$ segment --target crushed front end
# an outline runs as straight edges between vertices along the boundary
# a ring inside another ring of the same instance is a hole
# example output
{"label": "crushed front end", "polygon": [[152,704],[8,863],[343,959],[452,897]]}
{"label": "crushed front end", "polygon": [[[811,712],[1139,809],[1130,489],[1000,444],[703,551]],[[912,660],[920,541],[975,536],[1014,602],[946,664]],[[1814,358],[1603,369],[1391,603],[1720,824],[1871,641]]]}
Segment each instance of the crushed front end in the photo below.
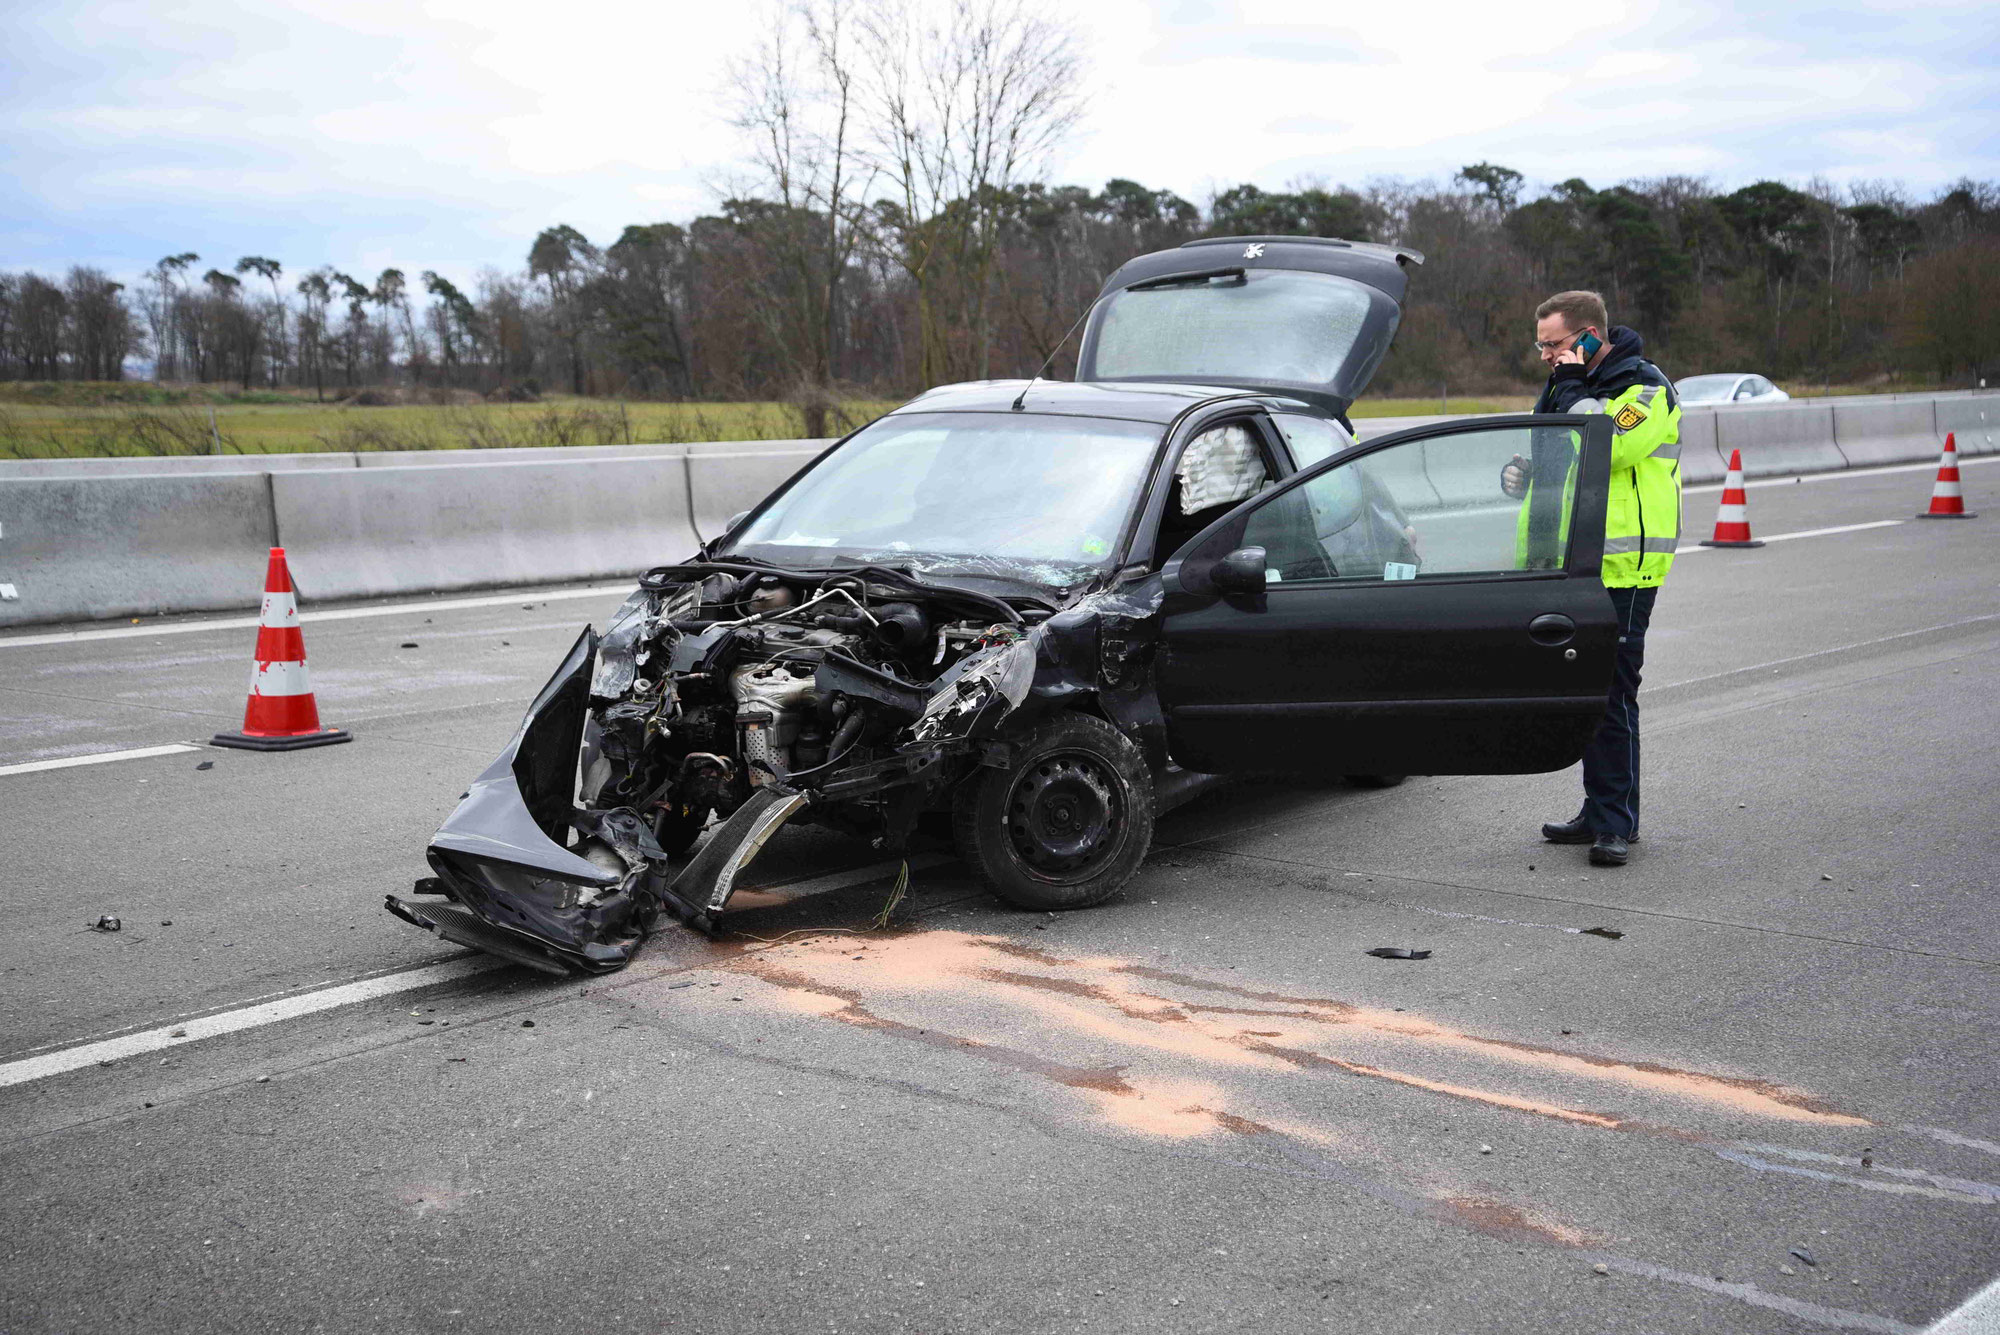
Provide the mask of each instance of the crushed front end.
{"label": "crushed front end", "polygon": [[[923,812],[948,808],[951,788],[982,763],[1005,759],[998,725],[1026,703],[1035,684],[1040,627],[1054,607],[936,583],[885,566],[803,571],[717,560],[650,571],[600,639],[586,630],[534,702],[508,748],[480,775],[428,847],[433,872],[415,890],[444,904],[388,898],[389,911],[446,939],[553,973],[613,971],[628,962],[664,908],[700,930],[713,931],[735,892],[738,876],[780,826],[794,819],[834,827],[891,852],[903,846]],[[720,821],[694,858],[676,866],[713,818]]]}

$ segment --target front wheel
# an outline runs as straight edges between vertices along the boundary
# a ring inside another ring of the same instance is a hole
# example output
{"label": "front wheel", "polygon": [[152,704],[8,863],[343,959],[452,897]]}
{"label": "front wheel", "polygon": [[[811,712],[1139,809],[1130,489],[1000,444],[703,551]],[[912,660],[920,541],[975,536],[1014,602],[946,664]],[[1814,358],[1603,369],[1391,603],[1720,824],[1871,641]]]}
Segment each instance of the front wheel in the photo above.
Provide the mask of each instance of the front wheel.
{"label": "front wheel", "polygon": [[1100,903],[1117,893],[1136,872],[1150,846],[1154,818],[1151,777],[1139,748],[1109,724],[1088,714],[1064,713],[1043,720],[1011,739],[1015,760],[1006,769],[981,768],[959,788],[954,801],[954,832],[962,854],[1000,898],[1018,907],[1037,910],[1078,908]]}

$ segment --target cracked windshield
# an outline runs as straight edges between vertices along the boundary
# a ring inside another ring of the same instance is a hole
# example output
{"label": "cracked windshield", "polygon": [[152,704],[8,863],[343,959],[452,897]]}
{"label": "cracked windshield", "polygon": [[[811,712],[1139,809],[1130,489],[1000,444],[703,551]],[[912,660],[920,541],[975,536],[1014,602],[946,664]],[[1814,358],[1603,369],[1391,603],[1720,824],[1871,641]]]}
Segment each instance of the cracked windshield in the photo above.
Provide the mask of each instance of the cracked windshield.
{"label": "cracked windshield", "polygon": [[1154,454],[1160,428],[1145,423],[1093,418],[941,413],[893,416],[869,426],[803,478],[745,530],[730,549],[737,554],[798,563],[849,558],[943,570],[1001,560],[1014,574],[1057,585],[1109,560]]}

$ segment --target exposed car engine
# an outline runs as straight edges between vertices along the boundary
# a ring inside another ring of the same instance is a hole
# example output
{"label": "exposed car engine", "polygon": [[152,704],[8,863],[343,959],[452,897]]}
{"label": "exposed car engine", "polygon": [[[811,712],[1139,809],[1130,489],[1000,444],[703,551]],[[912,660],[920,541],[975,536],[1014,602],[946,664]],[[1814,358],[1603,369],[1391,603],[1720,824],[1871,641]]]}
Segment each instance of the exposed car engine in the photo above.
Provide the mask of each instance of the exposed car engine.
{"label": "exposed car engine", "polygon": [[[629,808],[647,819],[660,846],[671,855],[687,849],[712,813],[728,817],[760,788],[816,789],[855,764],[883,758],[921,731],[926,741],[970,734],[969,718],[920,729],[933,715],[933,690],[962,666],[1022,642],[1028,620],[1047,616],[983,594],[931,586],[894,571],[830,572],[820,579],[794,572],[668,567],[652,572],[603,637],[584,737],[583,804],[598,810]],[[817,803],[810,818],[865,833],[881,833],[879,805],[861,791],[845,803]],[[978,709],[1003,698],[989,674],[958,674],[974,682],[947,702]],[[1024,694],[1033,654],[1017,654],[1012,691]]]}

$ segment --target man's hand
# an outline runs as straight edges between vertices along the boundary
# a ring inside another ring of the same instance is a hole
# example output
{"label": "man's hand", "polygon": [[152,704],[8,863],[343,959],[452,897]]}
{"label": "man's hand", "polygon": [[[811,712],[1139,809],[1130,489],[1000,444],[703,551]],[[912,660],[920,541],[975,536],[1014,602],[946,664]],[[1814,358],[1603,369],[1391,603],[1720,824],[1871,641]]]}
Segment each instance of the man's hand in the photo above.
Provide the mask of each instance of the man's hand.
{"label": "man's hand", "polygon": [[1556,355],[1553,362],[1554,366],[1573,365],[1583,365],[1585,360],[1579,351],[1574,345]]}
{"label": "man's hand", "polygon": [[1516,453],[1503,468],[1501,475],[1501,488],[1507,496],[1518,499],[1526,495],[1528,476],[1527,470],[1528,461]]}

